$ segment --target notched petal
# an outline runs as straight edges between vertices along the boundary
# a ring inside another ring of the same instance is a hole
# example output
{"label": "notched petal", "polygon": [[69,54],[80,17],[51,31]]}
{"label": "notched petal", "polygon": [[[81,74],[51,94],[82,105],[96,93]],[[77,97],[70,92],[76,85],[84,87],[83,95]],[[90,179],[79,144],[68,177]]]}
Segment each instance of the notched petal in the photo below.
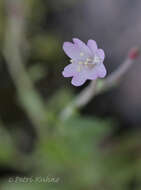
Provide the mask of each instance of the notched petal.
{"label": "notched petal", "polygon": [[70,64],[65,67],[63,72],[62,73],[63,76],[66,77],[71,77],[76,74],[76,69],[77,65],[75,64]]}
{"label": "notched petal", "polygon": [[81,40],[77,38],[73,38],[73,42],[78,46],[81,52],[82,53],[83,53],[87,56],[91,56],[91,52],[87,45],[82,41]]}
{"label": "notched petal", "polygon": [[100,57],[103,62],[105,58],[105,54],[103,50],[102,49],[98,49],[97,52],[98,56]]}
{"label": "notched petal", "polygon": [[77,75],[73,77],[71,82],[72,84],[73,85],[78,87],[79,86],[83,85],[86,81],[87,79],[85,77],[80,74]]}
{"label": "notched petal", "polygon": [[105,67],[103,63],[99,65],[97,69],[98,73],[98,75],[100,78],[104,78],[106,76],[107,72]]}
{"label": "notched petal", "polygon": [[89,40],[88,41],[87,45],[93,54],[95,54],[96,51],[98,47],[97,48],[97,44],[96,41],[95,41],[91,39]]}
{"label": "notched petal", "polygon": [[79,48],[72,43],[70,42],[64,42],[63,47],[64,52],[71,58],[74,59],[78,59],[80,56],[80,52]]}

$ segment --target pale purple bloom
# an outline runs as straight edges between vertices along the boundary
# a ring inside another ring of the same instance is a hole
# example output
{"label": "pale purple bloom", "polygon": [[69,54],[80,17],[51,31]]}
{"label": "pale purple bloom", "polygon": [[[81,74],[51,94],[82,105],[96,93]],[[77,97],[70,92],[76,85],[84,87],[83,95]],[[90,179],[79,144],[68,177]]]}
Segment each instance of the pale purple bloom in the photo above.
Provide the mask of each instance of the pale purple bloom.
{"label": "pale purple bloom", "polygon": [[93,40],[88,40],[87,46],[84,42],[76,38],[73,38],[73,43],[69,42],[64,42],[63,47],[64,52],[69,56],[71,60],[70,59],[71,64],[67,65],[62,73],[64,77],[73,77],[71,83],[75,86],[79,86],[83,85],[86,81],[87,80],[95,80],[98,78],[104,78],[106,75],[106,71],[105,67],[103,63],[105,56],[104,52],[102,49],[98,49],[96,42]]}

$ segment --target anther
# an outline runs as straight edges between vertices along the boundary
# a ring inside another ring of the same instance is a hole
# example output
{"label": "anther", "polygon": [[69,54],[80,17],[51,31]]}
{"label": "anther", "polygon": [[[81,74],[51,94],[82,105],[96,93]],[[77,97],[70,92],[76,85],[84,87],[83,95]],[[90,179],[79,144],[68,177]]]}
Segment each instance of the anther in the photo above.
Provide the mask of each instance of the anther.
{"label": "anther", "polygon": [[91,62],[92,60],[89,58],[86,59],[87,62]]}
{"label": "anther", "polygon": [[101,59],[97,56],[96,57],[95,55],[94,60],[95,63],[100,62]]}
{"label": "anther", "polygon": [[82,71],[81,70],[81,66],[78,66],[78,72]]}
{"label": "anther", "polygon": [[84,63],[80,61],[80,62],[77,63],[80,64],[80,65]]}
{"label": "anther", "polygon": [[81,51],[80,56],[83,57],[84,55],[83,51],[82,53]]}

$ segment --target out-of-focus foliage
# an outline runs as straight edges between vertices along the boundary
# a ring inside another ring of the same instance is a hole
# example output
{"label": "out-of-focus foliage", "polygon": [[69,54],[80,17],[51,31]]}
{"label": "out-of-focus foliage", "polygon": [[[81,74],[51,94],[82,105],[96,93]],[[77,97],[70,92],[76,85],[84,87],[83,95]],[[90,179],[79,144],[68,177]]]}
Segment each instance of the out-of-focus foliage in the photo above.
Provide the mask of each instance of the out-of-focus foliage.
{"label": "out-of-focus foliage", "polygon": [[[1,41],[2,43],[2,38],[4,31],[5,21],[4,12],[4,8],[3,1],[0,1],[0,43]],[[0,49],[1,47],[1,43],[0,44]]]}
{"label": "out-of-focus foliage", "polygon": [[[35,128],[37,135],[41,134],[40,138],[35,138],[35,146],[29,154],[22,152],[18,147],[18,138],[23,138],[23,144],[27,142],[29,137],[24,137],[24,133],[19,124],[24,117],[22,119],[17,116],[15,121],[12,124],[8,121],[4,122],[0,122],[0,166],[14,168],[16,172],[20,170],[20,174],[14,173],[11,175],[10,173],[0,179],[0,189],[5,190],[42,190],[46,189],[53,190],[86,190],[129,190],[132,184],[136,184],[136,190],[141,190],[141,154],[140,152],[141,144],[140,140],[141,136],[138,132],[128,133],[120,137],[108,138],[117,128],[117,121],[110,119],[103,119],[92,116],[84,116],[77,112],[70,119],[63,121],[60,118],[60,113],[64,108],[72,99],[75,96],[71,89],[65,87],[59,90],[61,78],[60,75],[64,60],[63,54],[61,50],[62,40],[58,33],[47,26],[52,22],[48,20],[49,14],[73,5],[77,2],[73,0],[53,0],[49,1],[31,0],[26,0],[28,13],[26,18],[27,20],[26,39],[27,37],[25,52],[27,60],[27,72],[30,78],[44,96],[46,110],[47,120],[45,124],[45,128]],[[20,177],[34,178],[39,177],[46,178],[47,176],[59,178],[58,183],[40,182],[9,182],[9,176],[13,178]],[[3,40],[4,32],[6,30],[5,25],[6,17],[4,9],[4,1],[0,1],[0,41]],[[23,91],[24,103],[30,105],[30,109],[34,110],[37,106],[32,93],[26,94]],[[21,106],[19,99],[15,96],[16,105]],[[29,122],[26,128],[30,128],[31,123]],[[7,123],[8,127],[4,127]],[[13,118],[12,112],[10,113]]]}
{"label": "out-of-focus foliage", "polygon": [[[12,140],[7,132],[7,131],[2,128],[0,128],[0,140],[1,138],[0,143],[0,163],[3,164],[9,164],[9,160],[11,164],[12,159],[13,161],[14,159],[14,155],[16,150],[13,144]],[[8,159],[10,158],[11,160]],[[0,127],[2,127],[1,125]]]}
{"label": "out-of-focus foliage", "polygon": [[48,61],[49,66],[52,62],[53,62],[57,60],[59,61],[62,56],[60,55],[62,55],[60,44],[61,44],[58,38],[54,36],[42,34],[43,35],[37,36],[36,37],[32,39],[31,44],[33,48],[32,47],[32,52],[34,56],[33,55],[33,59],[38,59],[44,61]]}
{"label": "out-of-focus foliage", "polygon": [[[127,134],[121,137],[112,140],[108,142],[107,141],[109,134],[115,130],[115,121],[107,121],[96,118],[88,117],[82,117],[78,114],[73,116],[64,122],[58,120],[57,116],[61,106],[54,103],[57,102],[63,98],[64,102],[69,101],[69,92],[68,97],[65,91],[61,91],[59,97],[54,97],[49,104],[55,108],[49,113],[53,115],[50,119],[50,129],[44,129],[45,136],[42,137],[41,141],[36,144],[36,149],[32,154],[25,157],[19,152],[15,153],[15,149],[11,148],[11,143],[8,143],[13,140],[8,136],[3,138],[7,139],[4,143],[1,137],[1,144],[7,144],[6,152],[3,156],[9,165],[19,168],[21,160],[26,172],[28,173],[26,177],[43,177],[48,176],[59,177],[59,183],[39,183],[35,182],[26,184],[27,183],[15,183],[9,184],[6,179],[2,180],[1,182],[3,189],[19,189],[21,190],[25,188],[30,189],[42,189],[46,188],[59,190],[64,189],[104,189],[119,190],[117,189],[128,190],[131,180],[136,179],[139,183],[141,179],[141,164],[140,145],[141,147],[140,138],[140,134],[134,133]],[[15,161],[12,160],[14,154],[18,154],[18,158],[15,157]],[[1,153],[2,155],[2,148]]]}

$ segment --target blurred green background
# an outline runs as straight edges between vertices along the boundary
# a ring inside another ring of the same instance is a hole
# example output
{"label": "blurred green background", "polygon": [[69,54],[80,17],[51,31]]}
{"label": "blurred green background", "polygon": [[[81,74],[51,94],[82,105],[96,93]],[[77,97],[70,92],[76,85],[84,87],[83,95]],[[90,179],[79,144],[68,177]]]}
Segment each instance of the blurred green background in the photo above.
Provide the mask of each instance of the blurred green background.
{"label": "blurred green background", "polygon": [[[120,111],[116,105],[120,103],[121,99],[117,95],[124,87],[118,87],[110,91],[95,97],[86,107],[81,110],[77,110],[68,119],[60,120],[60,115],[62,111],[70,102],[89,82],[83,87],[77,89],[71,86],[70,79],[64,79],[61,73],[68,60],[62,50],[62,43],[67,40],[70,41],[74,34],[83,39],[93,38],[98,41],[105,50],[108,57],[106,61],[106,65],[109,73],[118,65],[118,61],[122,61],[128,48],[131,48],[129,43],[121,53],[117,47],[112,51],[112,41],[115,36],[106,37],[106,28],[104,32],[100,26],[106,27],[105,25],[109,18],[107,13],[107,19],[99,22],[97,17],[97,23],[93,23],[96,19],[92,17],[90,22],[96,27],[90,29],[86,18],[93,1],[94,8],[98,1],[66,0],[0,0],[0,189],[5,190],[21,190],[25,189],[44,190],[44,189],[55,190],[141,190],[141,156],[140,109],[135,106],[135,110],[133,117],[130,108],[125,103],[125,112]],[[102,8],[98,11],[96,15],[102,15]],[[125,76],[124,83],[126,87],[127,78]],[[109,5],[111,5],[113,1],[107,1]],[[141,102],[139,96],[137,101]],[[111,23],[107,23],[111,27],[112,19]],[[112,52],[114,56],[110,58]],[[91,33],[89,37],[88,30]],[[109,65],[114,62],[113,66]]]}

